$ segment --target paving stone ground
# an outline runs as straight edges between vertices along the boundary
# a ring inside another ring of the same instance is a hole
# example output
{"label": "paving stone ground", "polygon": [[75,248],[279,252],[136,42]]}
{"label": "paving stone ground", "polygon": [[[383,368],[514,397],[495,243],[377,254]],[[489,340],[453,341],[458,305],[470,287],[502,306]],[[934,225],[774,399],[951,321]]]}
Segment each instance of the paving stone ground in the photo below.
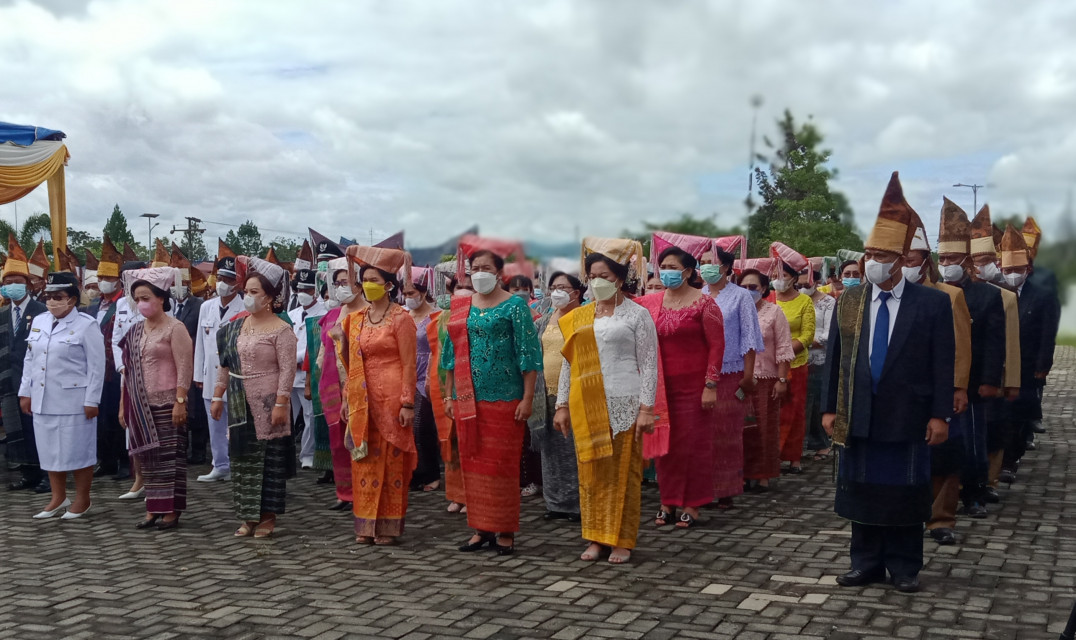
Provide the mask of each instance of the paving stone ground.
{"label": "paving stone ground", "polygon": [[[744,640],[791,638],[1053,638],[1061,631],[1076,595],[1076,470],[1069,464],[1070,443],[1076,435],[1072,406],[1076,350],[1061,347],[1045,401],[1047,432],[1024,461],[1019,478],[987,520],[960,520],[958,546],[940,548],[927,539],[922,593],[904,596],[885,586],[844,590],[833,579],[846,570],[850,528],[834,514],[831,463],[811,463],[805,475],[781,479],[772,493],[743,497],[731,513],[705,512],[701,527],[688,531],[656,530],[645,521],[630,565],[587,564],[576,559],[583,548],[576,525],[544,522],[541,498],[525,499],[517,555],[461,554],[455,548],[468,537],[463,516],[447,514],[442,494],[414,494],[402,545],[390,548],[355,546],[350,517],[325,510],[334,497],[308,470],[289,483],[288,508],[273,539],[235,539],[228,485],[193,482],[202,468],[191,469],[189,510],[177,531],[136,532],[142,506],[114,500],[126,487],[108,479],[94,484],[94,516],[74,522],[35,521],[30,518],[44,503],[39,495],[0,491],[0,639],[91,638],[407,638],[737,638]],[[645,515],[658,507],[653,486],[643,489]]]}

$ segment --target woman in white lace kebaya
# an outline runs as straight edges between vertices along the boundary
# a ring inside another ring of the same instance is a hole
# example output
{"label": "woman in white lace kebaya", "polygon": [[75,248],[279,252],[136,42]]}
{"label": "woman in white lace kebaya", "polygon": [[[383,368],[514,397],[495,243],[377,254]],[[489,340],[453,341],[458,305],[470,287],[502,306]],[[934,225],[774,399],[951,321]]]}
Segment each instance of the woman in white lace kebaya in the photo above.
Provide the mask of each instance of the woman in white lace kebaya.
{"label": "woman in white lace kebaya", "polygon": [[[641,435],[652,431],[658,383],[658,342],[655,326],[648,311],[623,295],[629,267],[602,253],[591,253],[585,262],[596,303],[577,308],[559,321],[565,339],[564,360],[559,379],[555,425],[565,436],[572,430],[578,459],[582,536],[590,543],[580,559],[594,561],[605,547],[611,548],[609,562],[617,565],[628,560],[635,545],[640,521],[642,461]],[[627,262],[633,254],[620,251],[617,255]]]}

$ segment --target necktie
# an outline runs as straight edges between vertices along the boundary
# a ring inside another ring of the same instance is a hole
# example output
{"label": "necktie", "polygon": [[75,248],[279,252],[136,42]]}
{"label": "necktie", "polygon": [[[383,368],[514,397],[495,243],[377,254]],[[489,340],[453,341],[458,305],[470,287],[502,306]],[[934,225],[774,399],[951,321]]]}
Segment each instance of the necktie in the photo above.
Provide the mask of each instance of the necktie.
{"label": "necktie", "polygon": [[183,303],[179,302],[181,303],[177,303],[174,317],[178,318],[180,315],[182,310],[183,304]]}
{"label": "necktie", "polygon": [[873,391],[877,393],[877,386],[882,374],[887,354],[889,336],[890,314],[887,302],[892,296],[891,292],[881,291],[879,295],[880,304],[873,329],[873,339],[870,359]]}
{"label": "necktie", "polygon": [[15,332],[18,332],[19,328],[21,324],[22,312],[21,307],[13,304],[14,313],[15,311],[14,318],[15,319],[14,326]]}
{"label": "necktie", "polygon": [[54,333],[59,323],[59,319],[54,319],[52,322],[52,330]]}
{"label": "necktie", "polygon": [[220,310],[220,319],[223,320],[227,311],[227,307],[221,305]]}

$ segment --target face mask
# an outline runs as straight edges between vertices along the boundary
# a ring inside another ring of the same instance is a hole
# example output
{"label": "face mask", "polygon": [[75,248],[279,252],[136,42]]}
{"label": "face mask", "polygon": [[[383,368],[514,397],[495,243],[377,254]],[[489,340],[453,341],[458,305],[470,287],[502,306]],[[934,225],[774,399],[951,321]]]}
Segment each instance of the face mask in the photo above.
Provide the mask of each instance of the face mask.
{"label": "face mask", "polygon": [[817,287],[810,287],[802,289],[801,288],[801,293],[808,296],[812,296],[816,293],[817,289]]}
{"label": "face mask", "polygon": [[96,300],[100,297],[101,293],[99,290],[93,289],[89,289],[85,291],[87,297],[91,302]]}
{"label": "face mask", "polygon": [[952,265],[941,265],[939,269],[943,281],[949,283],[958,282],[964,278],[964,268],[960,265]]}
{"label": "face mask", "polygon": [[520,290],[512,294],[524,300],[529,302],[531,298],[528,291],[524,290]]}
{"label": "face mask", "polygon": [[19,301],[26,297],[27,293],[27,287],[25,284],[18,283],[12,284],[0,286],[0,295],[12,301]]}
{"label": "face mask", "polygon": [[372,282],[363,282],[362,284],[364,295],[368,301],[375,302],[385,297],[387,291],[385,285]]}
{"label": "face mask", "polygon": [[708,284],[715,284],[721,281],[724,276],[720,265],[706,264],[708,265],[701,265],[699,269],[701,278]]}
{"label": "face mask", "polygon": [[137,308],[140,314],[145,318],[151,318],[155,316],[159,308],[151,301],[143,300],[137,302]]}
{"label": "face mask", "polygon": [[73,307],[72,301],[68,300],[61,301],[55,300],[46,300],[46,306],[51,315],[55,318],[60,318],[67,314],[69,310]]}
{"label": "face mask", "polygon": [[857,286],[861,284],[861,278],[842,278],[842,285],[845,287],[850,287]]}
{"label": "face mask", "polygon": [[542,289],[537,289],[539,290],[535,290],[533,296],[535,300],[542,300],[544,295]]}
{"label": "face mask", "polygon": [[884,263],[873,260],[867,260],[865,267],[865,274],[868,281],[876,285],[883,283],[889,280],[892,275],[892,263]]}
{"label": "face mask", "polygon": [[419,309],[422,306],[423,300],[422,298],[405,298],[405,304],[406,308],[412,311]]}
{"label": "face mask", "polygon": [[553,306],[558,309],[561,309],[567,306],[571,301],[571,295],[569,292],[561,290],[552,291],[550,298]]}
{"label": "face mask", "polygon": [[596,278],[591,281],[591,288],[594,294],[596,300],[603,301],[608,300],[614,297],[619,289],[616,283],[607,280],[603,278]]}
{"label": "face mask", "polygon": [[341,306],[341,304],[338,300],[330,299],[324,302],[326,309],[329,310],[335,309]]}
{"label": "face mask", "polygon": [[747,290],[752,299],[754,303],[758,304],[757,303],[762,297],[762,292],[758,290]]}
{"label": "face mask", "polygon": [[313,304],[314,300],[313,294],[305,292],[297,293],[297,300],[300,305],[304,307],[307,307]]}
{"label": "face mask", "polygon": [[178,301],[181,302],[185,301],[189,295],[189,289],[185,286],[172,286],[171,289],[172,296]]}
{"label": "face mask", "polygon": [[1005,280],[1012,288],[1019,288],[1026,280],[1026,273],[1012,273],[1003,275]]}
{"label": "face mask", "polygon": [[783,279],[777,279],[772,282],[772,285],[775,291],[782,293],[788,291],[791,285],[790,281]]}
{"label": "face mask", "polygon": [[471,282],[474,287],[475,291],[483,295],[491,293],[497,287],[497,277],[495,274],[486,272],[476,272],[471,275]]}
{"label": "face mask", "polygon": [[98,287],[101,293],[101,294],[108,295],[115,293],[118,288],[118,283],[111,281],[105,281],[103,280],[98,282]]}
{"label": "face mask", "polygon": [[336,301],[342,304],[347,304],[353,301],[357,295],[348,284],[344,286],[335,289],[335,297]]}
{"label": "face mask", "polygon": [[660,270],[660,278],[663,284],[666,288],[673,289],[679,288],[683,283],[683,274],[682,270],[664,270]]}
{"label": "face mask", "polygon": [[437,307],[443,310],[449,310],[451,307],[451,294],[442,294],[437,297],[436,303]]}
{"label": "face mask", "polygon": [[252,314],[257,312],[261,307],[258,300],[256,296],[248,295],[243,298],[244,309],[245,307],[246,311]]}
{"label": "face mask", "polygon": [[[216,285],[216,291],[218,295],[223,298],[231,296],[234,292],[234,286],[228,284],[224,282],[218,282]],[[101,283],[102,287],[102,291],[104,291],[103,285],[106,283]]]}
{"label": "face mask", "polygon": [[910,267],[906,266],[902,268],[903,277],[910,282],[918,283],[922,274],[922,264],[915,267]]}
{"label": "face mask", "polygon": [[978,267],[978,273],[980,278],[986,281],[994,281],[998,278],[1000,271],[996,264],[992,262],[990,262]]}

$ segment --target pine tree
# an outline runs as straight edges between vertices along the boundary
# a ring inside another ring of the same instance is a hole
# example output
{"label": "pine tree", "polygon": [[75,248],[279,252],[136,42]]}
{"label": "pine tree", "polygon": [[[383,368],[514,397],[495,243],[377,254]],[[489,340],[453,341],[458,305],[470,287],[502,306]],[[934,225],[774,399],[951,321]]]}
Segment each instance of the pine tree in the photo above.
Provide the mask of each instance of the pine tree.
{"label": "pine tree", "polygon": [[251,220],[247,220],[237,228],[239,230],[230,230],[223,241],[239,255],[255,256],[260,257],[265,254],[266,248],[263,246],[260,232],[256,224]]}
{"label": "pine tree", "polygon": [[111,241],[117,248],[122,250],[123,243],[128,243],[133,246],[137,244],[132,233],[129,229],[127,221],[118,204],[116,204],[103,229],[103,233],[108,235]]}

